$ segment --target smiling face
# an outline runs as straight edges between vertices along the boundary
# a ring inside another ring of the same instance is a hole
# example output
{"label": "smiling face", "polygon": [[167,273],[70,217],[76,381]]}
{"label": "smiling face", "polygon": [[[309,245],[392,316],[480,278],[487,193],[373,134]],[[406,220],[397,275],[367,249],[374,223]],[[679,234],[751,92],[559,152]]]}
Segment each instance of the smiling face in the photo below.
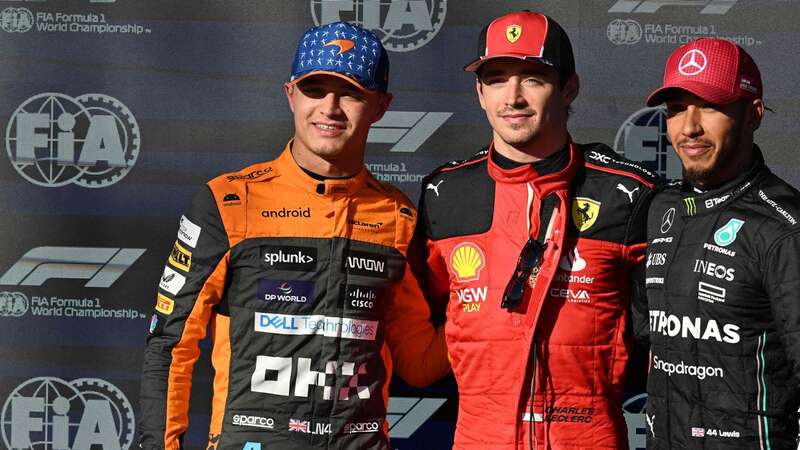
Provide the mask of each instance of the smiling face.
{"label": "smiling face", "polygon": [[321,74],[305,78],[295,84],[286,84],[285,93],[294,116],[295,136],[292,151],[295,160],[301,167],[323,176],[341,177],[353,175],[359,171],[363,163],[365,145],[370,126],[383,116],[391,100],[391,95],[378,92],[367,92],[348,81],[336,76]]}
{"label": "smiling face", "polygon": [[521,162],[529,160],[526,156],[538,159],[545,157],[561,148],[566,140],[567,108],[578,94],[578,79],[575,75],[561,88],[556,70],[543,64],[511,58],[497,58],[486,62],[481,66],[476,87],[481,107],[485,110],[487,118],[493,130],[493,140],[495,148],[503,155]]}
{"label": "smiling face", "polygon": [[758,128],[763,112],[763,102],[759,100],[744,100],[724,105],[712,105],[699,97],[682,90],[676,90],[667,100],[667,130],[673,146],[683,165],[684,178],[698,188],[705,189],[714,187],[734,178],[748,168],[752,162],[753,154],[753,132]]}

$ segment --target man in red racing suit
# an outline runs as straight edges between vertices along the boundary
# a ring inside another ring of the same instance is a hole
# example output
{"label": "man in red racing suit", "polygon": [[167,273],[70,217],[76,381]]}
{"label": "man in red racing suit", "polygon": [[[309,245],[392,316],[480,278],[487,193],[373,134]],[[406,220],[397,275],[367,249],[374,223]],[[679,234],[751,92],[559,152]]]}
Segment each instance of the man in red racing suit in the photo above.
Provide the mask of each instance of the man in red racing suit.
{"label": "man in red racing suit", "polygon": [[[540,448],[571,449],[627,449],[627,430],[621,407],[630,340],[628,323],[631,297],[644,289],[631,287],[631,274],[642,271],[647,207],[655,178],[650,172],[620,157],[605,145],[579,145],[572,142],[566,129],[567,109],[579,90],[569,38],[553,19],[528,11],[509,14],[493,21],[483,32],[480,48],[486,52],[465,69],[478,72],[477,95],[493,129],[492,145],[468,160],[444,165],[424,180],[419,215],[414,262],[432,303],[446,304],[446,340],[459,391],[459,409],[454,448],[460,450],[498,450]],[[541,263],[530,266],[529,259]]]}

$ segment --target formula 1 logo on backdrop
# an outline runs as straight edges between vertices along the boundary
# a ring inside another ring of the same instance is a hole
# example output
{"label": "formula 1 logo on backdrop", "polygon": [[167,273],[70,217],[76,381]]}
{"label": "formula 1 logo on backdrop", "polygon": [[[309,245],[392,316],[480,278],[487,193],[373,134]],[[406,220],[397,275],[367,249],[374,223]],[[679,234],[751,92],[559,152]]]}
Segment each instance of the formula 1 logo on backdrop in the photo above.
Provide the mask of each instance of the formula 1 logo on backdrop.
{"label": "formula 1 logo on backdrop", "polygon": [[617,0],[608,11],[610,13],[656,13],[661,7],[668,6],[681,6],[704,7],[700,10],[700,14],[707,14],[724,15],[740,0],[637,0]]}
{"label": "formula 1 logo on backdrop", "polygon": [[70,382],[54,377],[39,377],[25,381],[14,389],[6,400],[0,413],[3,439],[6,449],[49,449],[78,450],[100,448],[107,450],[129,450],[134,437],[135,421],[133,410],[129,401],[121,390],[107,381],[94,378],[81,378]]}
{"label": "formula 1 logo on backdrop", "polygon": [[395,144],[389,151],[394,152],[412,153],[419,149],[454,113],[448,112],[387,111],[381,120],[374,123],[370,129],[367,142],[379,144]]}
{"label": "formula 1 logo on backdrop", "polygon": [[311,0],[310,5],[314,24],[321,25],[338,21],[346,21],[360,25],[376,34],[388,51],[407,52],[415,50],[425,45],[433,39],[442,27],[446,16],[447,0]]}
{"label": "formula 1 logo on backdrop", "polygon": [[6,131],[6,149],[12,165],[23,178],[36,185],[46,187],[59,187],[71,184],[89,188],[99,188],[111,185],[122,179],[136,163],[141,145],[140,130],[135,118],[129,109],[117,99],[103,94],[86,94],[76,97],[58,93],[43,93],[25,100],[11,115]]}
{"label": "formula 1 logo on backdrop", "polygon": [[631,160],[642,162],[646,168],[668,179],[678,179],[682,177],[681,163],[674,151],[666,132],[666,109],[662,106],[640,109],[627,118],[617,132],[614,143],[614,149],[620,154]]}

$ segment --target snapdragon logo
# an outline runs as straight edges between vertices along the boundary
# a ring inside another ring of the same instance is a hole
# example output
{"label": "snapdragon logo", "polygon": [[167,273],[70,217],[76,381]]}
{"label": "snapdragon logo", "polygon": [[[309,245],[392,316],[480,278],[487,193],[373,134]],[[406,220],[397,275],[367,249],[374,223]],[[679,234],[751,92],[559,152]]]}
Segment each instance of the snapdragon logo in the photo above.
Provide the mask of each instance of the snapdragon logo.
{"label": "snapdragon logo", "polygon": [[713,377],[724,378],[724,371],[722,368],[709,366],[700,366],[687,364],[683,361],[675,363],[664,361],[654,354],[653,359],[653,369],[665,372],[668,376],[677,375],[688,375],[696,378],[699,380],[703,380],[707,377]]}
{"label": "snapdragon logo", "polygon": [[119,100],[104,94],[87,94],[76,97],[58,93],[43,93],[27,99],[12,113],[6,129],[6,149],[12,165],[21,176],[33,184],[44,187],[59,187],[73,184],[88,188],[100,188],[109,186],[119,181],[132,169],[138,158],[141,142],[139,126],[130,110]]}
{"label": "snapdragon logo", "polygon": [[430,42],[442,28],[446,16],[447,0],[311,0],[310,5],[314,24],[320,25],[338,21],[346,21],[357,24],[375,33],[388,51],[407,52],[415,50]]}

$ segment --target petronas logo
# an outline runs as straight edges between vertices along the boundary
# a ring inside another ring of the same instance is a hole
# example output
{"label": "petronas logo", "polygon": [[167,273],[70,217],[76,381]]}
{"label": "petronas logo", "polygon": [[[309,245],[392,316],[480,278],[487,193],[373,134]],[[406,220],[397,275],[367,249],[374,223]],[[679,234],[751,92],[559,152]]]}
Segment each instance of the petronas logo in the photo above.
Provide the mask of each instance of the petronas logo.
{"label": "petronas logo", "polygon": [[696,208],[695,198],[693,197],[688,197],[683,199],[684,204],[688,215],[691,216],[695,215],[697,211]]}
{"label": "petronas logo", "polygon": [[738,219],[732,218],[723,226],[714,232],[714,240],[717,245],[724,247],[729,245],[735,241],[738,231],[741,229],[745,222]]}

